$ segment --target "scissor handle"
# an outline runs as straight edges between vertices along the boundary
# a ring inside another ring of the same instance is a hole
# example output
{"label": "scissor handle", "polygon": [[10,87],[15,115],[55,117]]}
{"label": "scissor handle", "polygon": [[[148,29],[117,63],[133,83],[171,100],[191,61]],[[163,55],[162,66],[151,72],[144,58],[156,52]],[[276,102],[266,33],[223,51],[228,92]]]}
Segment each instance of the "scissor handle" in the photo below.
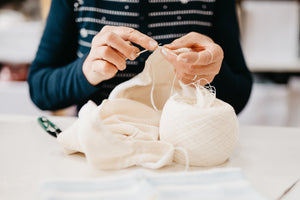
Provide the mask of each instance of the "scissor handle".
{"label": "scissor handle", "polygon": [[57,127],[57,126],[44,116],[42,116],[38,118],[38,121],[42,128],[47,132],[54,137],[58,137],[56,136],[61,132],[62,132],[60,128]]}

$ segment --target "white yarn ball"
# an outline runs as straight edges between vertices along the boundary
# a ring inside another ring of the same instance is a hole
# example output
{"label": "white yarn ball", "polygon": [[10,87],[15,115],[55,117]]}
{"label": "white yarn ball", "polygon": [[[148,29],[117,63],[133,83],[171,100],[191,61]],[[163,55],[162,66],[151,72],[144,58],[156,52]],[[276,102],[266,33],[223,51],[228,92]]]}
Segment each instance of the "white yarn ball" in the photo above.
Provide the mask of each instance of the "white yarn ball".
{"label": "white yarn ball", "polygon": [[[210,106],[199,105],[196,98],[188,98],[176,95],[170,98],[166,103],[163,109],[160,124],[160,140],[171,143],[177,148],[179,147],[187,152],[188,156],[189,165],[194,166],[212,166],[220,164],[226,161],[232,153],[238,140],[238,121],[233,108],[228,104],[220,100],[215,98]],[[176,163],[185,164],[186,162],[185,154],[179,150],[175,150],[174,160]],[[205,97],[204,95],[204,101],[210,101]]]}

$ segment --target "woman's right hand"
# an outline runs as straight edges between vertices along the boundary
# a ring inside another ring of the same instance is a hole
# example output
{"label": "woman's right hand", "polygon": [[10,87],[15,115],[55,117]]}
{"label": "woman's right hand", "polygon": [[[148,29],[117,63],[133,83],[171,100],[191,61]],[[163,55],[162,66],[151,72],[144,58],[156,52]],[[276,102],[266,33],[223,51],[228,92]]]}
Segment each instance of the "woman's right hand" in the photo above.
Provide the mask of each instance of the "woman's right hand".
{"label": "woman's right hand", "polygon": [[93,85],[96,85],[103,81],[114,77],[118,70],[124,70],[126,67],[126,59],[134,60],[137,57],[137,53],[141,50],[138,48],[131,44],[131,42],[139,45],[149,50],[153,50],[158,47],[158,43],[147,35],[143,34],[136,30],[131,28],[126,27],[106,26],[93,38],[91,49],[89,54],[83,64],[83,72],[89,83]]}

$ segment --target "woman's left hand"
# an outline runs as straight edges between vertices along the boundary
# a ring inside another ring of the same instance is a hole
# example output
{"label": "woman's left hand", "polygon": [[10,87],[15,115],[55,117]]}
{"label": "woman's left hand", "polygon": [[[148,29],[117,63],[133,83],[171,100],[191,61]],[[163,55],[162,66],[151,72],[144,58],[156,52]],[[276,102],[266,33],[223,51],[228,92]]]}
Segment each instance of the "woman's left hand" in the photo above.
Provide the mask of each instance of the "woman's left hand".
{"label": "woman's left hand", "polygon": [[[224,55],[222,48],[218,45],[210,38],[204,35],[194,32],[192,32],[178,39],[174,40],[171,44],[165,45],[161,50],[165,58],[174,66],[177,77],[180,80],[184,83],[187,84],[194,82],[201,79],[205,79],[207,81],[200,81],[201,86],[212,82],[215,76],[219,73]],[[177,53],[171,50],[176,50],[182,48],[189,48],[190,51],[188,51]]]}

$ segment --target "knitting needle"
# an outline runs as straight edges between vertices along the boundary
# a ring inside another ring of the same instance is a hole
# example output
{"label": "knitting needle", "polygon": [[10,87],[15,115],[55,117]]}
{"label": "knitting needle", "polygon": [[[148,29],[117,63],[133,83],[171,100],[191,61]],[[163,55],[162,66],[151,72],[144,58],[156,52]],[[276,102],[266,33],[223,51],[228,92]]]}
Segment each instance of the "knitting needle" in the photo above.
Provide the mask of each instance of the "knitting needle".
{"label": "knitting needle", "polygon": [[148,51],[149,50],[145,49],[141,51],[136,54],[138,56],[143,53]]}
{"label": "knitting needle", "polygon": [[[141,51],[136,54],[138,56],[143,53],[149,51],[148,49],[145,49]],[[158,46],[159,46],[163,43],[159,43]],[[125,59],[128,60],[128,58]]]}

